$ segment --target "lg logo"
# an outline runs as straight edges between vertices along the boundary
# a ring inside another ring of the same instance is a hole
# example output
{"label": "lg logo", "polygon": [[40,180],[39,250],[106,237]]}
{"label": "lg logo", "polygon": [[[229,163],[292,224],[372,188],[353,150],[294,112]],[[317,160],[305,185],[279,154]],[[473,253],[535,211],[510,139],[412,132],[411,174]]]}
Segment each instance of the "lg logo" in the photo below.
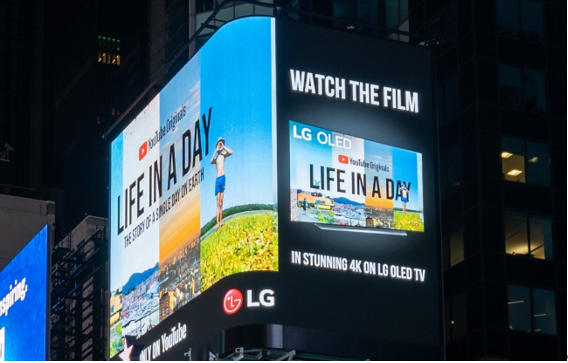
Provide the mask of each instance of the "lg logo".
{"label": "lg logo", "polygon": [[226,294],[224,298],[223,306],[225,313],[230,315],[236,313],[241,307],[243,303],[243,297],[240,291],[236,289],[230,289]]}
{"label": "lg logo", "polygon": [[[258,300],[253,299],[253,290],[247,290],[246,306],[250,308],[259,307],[273,307],[275,303],[274,291],[270,289],[263,289],[258,296]],[[244,300],[242,294],[239,290],[235,289],[230,289],[225,295],[223,302],[223,308],[226,314],[232,315],[233,314],[240,310],[240,309],[244,303]]]}

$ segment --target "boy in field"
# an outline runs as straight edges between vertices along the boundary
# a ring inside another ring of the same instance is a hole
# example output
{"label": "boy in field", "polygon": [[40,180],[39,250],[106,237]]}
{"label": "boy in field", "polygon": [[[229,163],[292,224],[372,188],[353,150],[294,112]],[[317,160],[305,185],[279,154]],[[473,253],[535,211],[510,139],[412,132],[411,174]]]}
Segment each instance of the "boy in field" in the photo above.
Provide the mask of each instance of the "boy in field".
{"label": "boy in field", "polygon": [[233,154],[232,150],[225,146],[225,141],[221,136],[217,142],[215,151],[211,160],[211,164],[216,164],[216,173],[217,177],[215,183],[215,194],[217,199],[216,220],[216,226],[218,230],[222,225],[223,202],[225,187],[225,159]]}

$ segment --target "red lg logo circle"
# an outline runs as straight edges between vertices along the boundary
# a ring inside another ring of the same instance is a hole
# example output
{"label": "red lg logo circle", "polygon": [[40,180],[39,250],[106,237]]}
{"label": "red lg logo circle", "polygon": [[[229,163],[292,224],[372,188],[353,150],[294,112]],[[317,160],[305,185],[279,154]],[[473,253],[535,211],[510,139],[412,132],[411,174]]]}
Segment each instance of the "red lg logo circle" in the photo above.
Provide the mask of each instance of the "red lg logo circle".
{"label": "red lg logo circle", "polygon": [[230,289],[226,294],[224,298],[223,304],[223,308],[226,314],[234,314],[240,309],[243,304],[243,297],[240,291],[236,289]]}

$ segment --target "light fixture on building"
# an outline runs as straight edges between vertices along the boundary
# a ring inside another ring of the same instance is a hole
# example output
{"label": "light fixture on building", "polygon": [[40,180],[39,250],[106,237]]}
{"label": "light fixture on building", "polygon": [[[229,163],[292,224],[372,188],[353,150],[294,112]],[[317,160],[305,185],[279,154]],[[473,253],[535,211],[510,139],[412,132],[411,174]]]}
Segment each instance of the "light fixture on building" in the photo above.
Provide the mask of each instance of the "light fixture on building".
{"label": "light fixture on building", "polygon": [[513,154],[505,151],[503,153],[502,151],[501,157],[504,158],[508,158],[512,156],[513,156]]}
{"label": "light fixture on building", "polygon": [[512,176],[517,176],[521,174],[522,172],[521,170],[513,169],[506,174]]}

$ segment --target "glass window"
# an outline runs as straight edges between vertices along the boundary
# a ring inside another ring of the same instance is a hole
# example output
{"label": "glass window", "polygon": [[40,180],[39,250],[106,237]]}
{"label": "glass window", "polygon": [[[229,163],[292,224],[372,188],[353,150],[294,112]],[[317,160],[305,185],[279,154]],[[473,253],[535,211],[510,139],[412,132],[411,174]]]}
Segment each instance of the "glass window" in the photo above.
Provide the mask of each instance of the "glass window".
{"label": "glass window", "polygon": [[553,255],[552,244],[552,236],[551,219],[547,217],[509,211],[505,211],[505,245],[507,254],[528,256],[540,259],[552,259]]}
{"label": "glass window", "polygon": [[385,0],[385,14],[386,26],[389,28],[396,28],[404,22],[408,17],[408,0]]}
{"label": "glass window", "polygon": [[452,43],[456,41],[458,36],[457,15],[457,7],[454,5],[443,13],[443,37],[445,41]]}
{"label": "glass window", "polygon": [[462,172],[461,153],[461,146],[456,146],[443,154],[442,163],[442,193],[444,196],[449,194],[460,187],[461,183]]}
{"label": "glass window", "polygon": [[[340,19],[349,20],[355,20],[355,2],[352,0],[333,0],[333,16]],[[339,23],[344,25],[345,27],[346,23]]]}
{"label": "glass window", "polygon": [[451,233],[449,237],[450,253],[450,266],[453,266],[460,262],[464,260],[464,246],[463,231],[463,227],[460,227],[456,229]]}
{"label": "glass window", "polygon": [[521,0],[521,27],[523,32],[526,37],[530,37],[543,38],[543,22],[542,3],[536,1],[530,0]]}
{"label": "glass window", "polygon": [[499,87],[501,98],[501,103],[515,107],[520,107],[521,103],[522,85],[521,72],[521,68],[505,65],[499,65]]}
{"label": "glass window", "polygon": [[444,82],[444,107],[445,115],[444,119],[445,123],[449,123],[457,118],[459,114],[459,79],[458,74],[456,74]]}
{"label": "glass window", "polygon": [[543,21],[542,2],[531,0],[497,0],[497,27],[498,31],[515,35],[521,35],[527,38],[543,38]]}
{"label": "glass window", "polygon": [[533,331],[550,334],[556,334],[556,326],[555,303],[555,295],[554,291],[538,289],[533,289],[533,316],[534,326]]}
{"label": "glass window", "polygon": [[463,221],[461,220],[451,223],[444,229],[443,248],[443,269],[446,270],[464,260],[464,250],[463,227]]}
{"label": "glass window", "polygon": [[524,144],[523,140],[513,139],[514,138],[502,137],[502,151],[501,155],[502,161],[502,171],[504,179],[507,180],[515,181],[524,183],[526,174],[525,171],[525,159]]}
{"label": "glass window", "polygon": [[429,39],[436,39],[442,37],[442,35],[441,22],[439,17],[436,17],[428,27],[427,30],[427,35]]}
{"label": "glass window", "polygon": [[505,213],[505,235],[506,253],[514,255],[528,255],[529,253],[528,235],[527,226],[527,215],[523,213],[518,213],[507,211]]}
{"label": "glass window", "polygon": [[497,23],[499,31],[505,32],[513,34],[517,34],[520,26],[519,21],[519,13],[518,0],[497,0]]}
{"label": "glass window", "polygon": [[531,326],[530,289],[526,287],[514,286],[510,285],[508,288],[508,299],[509,321],[509,328],[512,330],[516,330],[531,331]]}
{"label": "glass window", "polygon": [[550,334],[556,334],[555,292],[550,290],[536,289],[531,289],[527,287],[509,285],[508,290],[509,326],[510,330],[516,330],[529,331]]}
{"label": "glass window", "polygon": [[527,141],[527,170],[528,182],[541,185],[550,185],[550,177],[549,173],[550,167],[548,145],[539,143]]}
{"label": "glass window", "polygon": [[552,259],[553,255],[552,244],[552,234],[551,219],[546,217],[531,215],[529,216],[530,244],[531,255],[535,258],[544,259]]}
{"label": "glass window", "polygon": [[467,331],[467,325],[466,304],[465,293],[462,293],[451,299],[451,314],[450,318],[451,334],[452,340],[455,340],[466,335]]}
{"label": "glass window", "polygon": [[544,73],[530,70],[523,70],[523,96],[525,109],[533,111],[537,111],[546,112],[546,101],[545,78]]}
{"label": "glass window", "polygon": [[550,185],[550,166],[548,145],[544,144],[506,137],[502,137],[502,150],[501,154],[502,164],[502,173],[505,180],[520,182],[526,182],[546,186]]}
{"label": "glass window", "polygon": [[196,8],[196,12],[198,13],[213,10],[214,6],[214,1],[212,0],[197,0]]}

